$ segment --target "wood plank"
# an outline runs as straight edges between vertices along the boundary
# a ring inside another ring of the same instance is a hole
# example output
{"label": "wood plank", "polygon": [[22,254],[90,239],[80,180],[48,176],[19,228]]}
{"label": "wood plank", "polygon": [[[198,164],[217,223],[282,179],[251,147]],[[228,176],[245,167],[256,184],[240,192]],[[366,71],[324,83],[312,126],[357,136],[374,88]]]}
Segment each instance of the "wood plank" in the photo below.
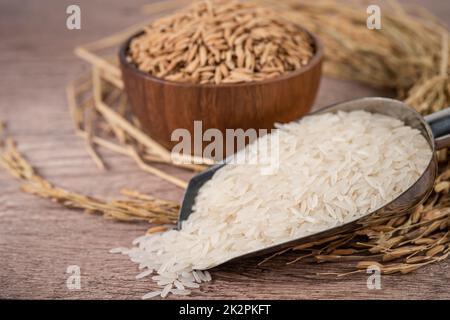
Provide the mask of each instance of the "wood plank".
{"label": "wood plank", "polygon": [[[139,0],[125,1],[111,0],[106,7],[104,1],[78,1],[82,10],[82,31],[68,31],[65,27],[65,8],[72,2],[67,0],[24,1],[5,0],[0,3],[0,69],[0,119],[7,121],[12,135],[18,140],[20,148],[41,173],[57,184],[75,191],[108,198],[117,197],[121,188],[126,187],[173,200],[180,200],[183,191],[154,176],[142,173],[131,159],[107,152],[102,152],[111,170],[106,172],[99,172],[85,151],[83,143],[74,133],[66,104],[64,88],[67,82],[89,68],[72,54],[73,46],[94,40],[146,19],[138,11],[139,7],[149,1]],[[0,287],[0,298],[137,299],[155,287],[150,280],[134,280],[138,268],[124,256],[108,254],[108,249],[119,246],[127,246],[147,229],[147,224],[119,223],[79,212],[65,209],[58,205],[20,192],[18,183],[0,169]],[[352,270],[350,264],[323,264],[319,265],[300,263],[285,266],[296,254],[287,254],[257,268],[258,259],[249,259],[219,267],[212,271],[214,280],[188,298],[230,298],[253,299],[276,298],[292,299],[319,298],[337,299],[346,298],[450,298],[450,286],[449,261],[429,266],[409,275],[382,276],[382,290],[368,290],[366,284],[367,274],[358,274],[340,278],[315,274],[326,272],[340,272]],[[350,98],[381,94],[355,83],[324,79],[315,107]],[[82,275],[81,290],[71,291],[66,288],[66,270],[69,265],[80,265]],[[444,1],[421,1],[445,20],[449,15],[449,5]],[[191,177],[189,172],[161,165],[165,169],[185,179]]]}

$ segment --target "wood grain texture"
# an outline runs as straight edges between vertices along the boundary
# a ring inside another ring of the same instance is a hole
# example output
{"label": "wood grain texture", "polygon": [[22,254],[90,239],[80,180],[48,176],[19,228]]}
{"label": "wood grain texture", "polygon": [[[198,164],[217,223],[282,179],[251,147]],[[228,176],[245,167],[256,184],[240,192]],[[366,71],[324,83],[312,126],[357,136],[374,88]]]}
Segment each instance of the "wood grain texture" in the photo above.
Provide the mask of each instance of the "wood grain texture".
{"label": "wood grain texture", "polygon": [[179,141],[172,141],[171,136],[174,130],[181,128],[187,129],[193,138],[191,143],[194,144],[194,121],[201,121],[203,133],[210,128],[219,129],[225,137],[226,129],[271,129],[274,122],[288,122],[298,118],[310,111],[317,93],[321,76],[321,68],[323,56],[323,48],[313,35],[310,35],[315,49],[315,54],[307,66],[276,78],[263,81],[248,83],[213,85],[201,85],[186,83],[177,83],[156,78],[139,70],[126,60],[129,41],[120,49],[120,62],[125,86],[133,111],[139,118],[143,127],[151,137],[164,146],[170,149],[176,145]]}
{"label": "wood grain texture", "polygon": [[[89,68],[72,55],[73,46],[94,40],[145,19],[136,9],[148,0],[121,1],[117,0],[102,1],[98,0],[78,1],[82,11],[82,31],[70,31],[65,28],[65,9],[72,1],[51,0],[35,1],[1,0],[0,5],[0,104],[0,119],[8,121],[10,133],[18,140],[20,149],[44,176],[60,186],[88,194],[109,198],[117,197],[121,188],[128,187],[160,197],[178,200],[182,197],[182,191],[163,181],[138,169],[132,160],[107,152],[102,152],[111,170],[106,172],[99,172],[86,153],[83,142],[75,136],[65,100],[65,83]],[[120,223],[66,209],[56,204],[19,192],[19,183],[0,169],[0,298],[125,299],[137,299],[154,288],[150,280],[134,280],[138,268],[124,256],[108,254],[110,248],[127,245],[147,229],[147,225]],[[383,298],[450,298],[450,261],[429,266],[409,275],[382,276],[382,290],[368,290],[366,286],[367,274],[359,274],[341,278],[315,274],[326,272],[341,272],[351,270],[351,264],[312,264],[300,263],[284,265],[295,256],[291,254],[276,259],[260,267],[255,267],[259,259],[252,259],[229,264],[212,270],[214,281],[204,286],[190,298],[241,298],[245,299],[268,298],[302,299]],[[316,104],[319,107],[341,100],[357,97],[382,94],[355,83],[323,79]],[[66,288],[66,270],[69,265],[81,266],[81,290],[71,291]],[[445,21],[450,14],[447,1],[422,1]],[[182,178],[188,179],[190,174],[182,170],[160,166]]]}

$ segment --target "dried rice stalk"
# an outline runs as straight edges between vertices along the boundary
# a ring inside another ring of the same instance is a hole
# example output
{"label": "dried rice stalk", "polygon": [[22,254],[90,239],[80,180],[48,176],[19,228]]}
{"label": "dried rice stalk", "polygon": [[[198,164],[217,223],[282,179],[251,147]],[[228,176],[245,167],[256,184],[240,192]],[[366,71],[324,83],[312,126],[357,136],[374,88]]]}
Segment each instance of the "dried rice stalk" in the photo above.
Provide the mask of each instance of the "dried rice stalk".
{"label": "dried rice stalk", "polygon": [[151,223],[162,224],[172,224],[176,222],[178,215],[179,205],[171,201],[156,199],[149,196],[143,195],[135,191],[124,190],[123,193],[132,200],[118,200],[106,201],[76,193],[54,186],[49,182],[37,174],[31,166],[19,152],[14,141],[10,138],[0,136],[0,164],[13,176],[25,183],[20,187],[23,191],[46,198],[70,208],[84,210],[85,212],[102,214],[106,217],[124,221],[147,221]]}
{"label": "dried rice stalk", "polygon": [[[363,2],[355,2],[352,6],[340,1],[322,0],[309,1],[287,0],[281,2],[284,6],[282,12],[288,19],[300,23],[320,37],[326,47],[324,68],[326,74],[341,78],[359,81],[375,87],[394,89],[400,98],[423,114],[437,111],[450,105],[449,56],[449,32],[429,13],[421,7],[413,6],[402,6],[393,1],[382,2],[382,30],[369,30],[366,26],[366,12],[367,4]],[[262,0],[280,8],[281,1]]]}
{"label": "dried rice stalk", "polygon": [[[92,127],[92,143],[96,144],[135,159],[134,150],[138,152],[141,158],[154,162],[172,164],[193,171],[201,171],[205,169],[204,165],[192,164],[195,159],[195,163],[201,163],[214,164],[208,159],[201,159],[195,158],[189,159],[170,153],[142,131],[137,121],[130,113],[127,98],[122,89],[104,79],[105,70],[98,68],[93,73],[92,78],[84,77],[68,86],[67,91],[69,107],[77,134],[87,139],[87,128]],[[170,177],[169,181],[181,187],[185,188],[185,181],[174,182]],[[97,111],[88,119],[87,115],[93,108]],[[175,164],[174,160],[179,160]]]}
{"label": "dried rice stalk", "polygon": [[[186,188],[186,182],[168,174],[152,166],[147,161],[172,164],[172,159],[170,153],[146,135],[126,118],[128,109],[127,102],[122,91],[107,86],[96,70],[92,79],[93,88],[83,91],[80,87],[84,86],[84,82],[80,81],[68,86],[67,90],[69,105],[77,134],[85,139],[88,152],[99,167],[105,169],[103,161],[94,149],[95,144],[111,150],[133,158],[142,169],[158,176],[182,188]],[[181,164],[178,166],[197,171],[203,170],[204,166],[189,164]],[[108,100],[117,105],[115,110],[107,105]],[[83,98],[90,103],[79,103]],[[107,94],[103,93],[106,87]],[[111,138],[118,141],[114,143]]]}

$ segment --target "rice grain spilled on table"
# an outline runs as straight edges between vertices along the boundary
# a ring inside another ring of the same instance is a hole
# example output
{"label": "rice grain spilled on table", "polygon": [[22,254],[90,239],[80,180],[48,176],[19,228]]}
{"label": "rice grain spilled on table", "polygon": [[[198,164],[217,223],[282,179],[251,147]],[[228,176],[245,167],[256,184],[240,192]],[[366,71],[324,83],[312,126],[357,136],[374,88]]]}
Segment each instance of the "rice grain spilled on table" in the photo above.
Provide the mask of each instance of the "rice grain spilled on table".
{"label": "rice grain spilled on table", "polygon": [[[412,185],[425,170],[432,156],[432,152],[427,142],[418,130],[408,127],[401,121],[387,116],[360,111],[321,114],[305,117],[299,121],[281,125],[272,135],[277,135],[277,144],[268,144],[273,148],[277,148],[279,157],[279,168],[271,174],[262,174],[263,160],[258,164],[231,164],[223,167],[202,187],[197,197],[193,212],[183,224],[180,231],[175,230],[143,236],[135,240],[133,248],[114,250],[128,255],[134,263],[138,263],[142,272],[137,278],[151,276],[160,289],[143,297],[166,296],[170,294],[187,295],[200,284],[211,280],[211,275],[206,270],[234,257],[314,233],[349,222],[377,209],[395,198]],[[242,151],[252,156],[258,145],[255,141]],[[270,139],[270,134],[258,140]]]}
{"label": "rice grain spilled on table", "polygon": [[311,36],[297,24],[286,19],[272,7],[252,1],[222,0],[195,1],[189,6],[175,13],[158,19],[144,29],[143,33],[133,38],[129,47],[127,59],[142,71],[156,77],[176,82],[186,82],[200,84],[228,84],[267,80],[298,70],[307,65],[312,58],[315,50]]}

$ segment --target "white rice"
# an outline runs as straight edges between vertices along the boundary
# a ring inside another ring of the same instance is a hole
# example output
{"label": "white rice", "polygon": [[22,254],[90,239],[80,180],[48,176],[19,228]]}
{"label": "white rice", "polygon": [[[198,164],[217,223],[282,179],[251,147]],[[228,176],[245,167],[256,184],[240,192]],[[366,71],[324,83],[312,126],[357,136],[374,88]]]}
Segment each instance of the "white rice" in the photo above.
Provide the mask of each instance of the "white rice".
{"label": "white rice", "polygon": [[[143,236],[132,242],[137,246],[130,249],[119,248],[110,252],[122,252],[146,270],[139,274],[138,278],[150,275],[154,269],[157,276],[151,277],[161,289],[147,294],[143,298],[164,297],[169,294],[189,294],[189,289],[199,288],[199,284],[211,280],[210,273],[199,271],[213,267],[234,257],[296,238],[306,236],[351,221],[377,209],[392,200],[414,183],[424,171],[432,156],[430,147],[419,131],[406,126],[400,121],[386,116],[359,111],[349,113],[325,114],[306,117],[299,121],[279,126],[277,131],[280,166],[278,171],[271,175],[262,175],[260,165],[228,165],[219,170],[201,189],[197,197],[193,213],[183,222],[181,231],[171,230],[163,233]],[[254,143],[246,149],[251,152],[256,147]]]}

